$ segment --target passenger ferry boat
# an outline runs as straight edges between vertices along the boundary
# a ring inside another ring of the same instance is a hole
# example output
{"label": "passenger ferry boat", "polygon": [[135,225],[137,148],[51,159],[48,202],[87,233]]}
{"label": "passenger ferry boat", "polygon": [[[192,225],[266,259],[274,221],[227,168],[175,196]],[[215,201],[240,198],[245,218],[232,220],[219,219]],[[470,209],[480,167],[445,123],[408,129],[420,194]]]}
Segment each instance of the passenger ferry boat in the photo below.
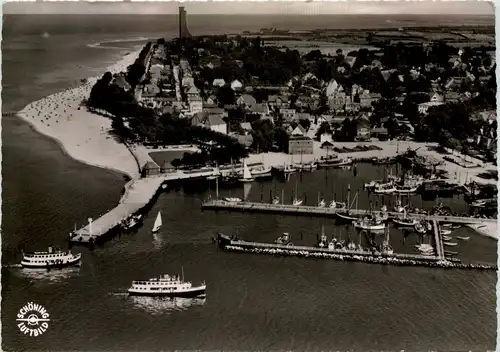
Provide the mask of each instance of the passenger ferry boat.
{"label": "passenger ferry boat", "polygon": [[81,254],[72,254],[69,250],[68,252],[64,252],[58,249],[54,250],[50,245],[47,252],[41,252],[23,253],[23,258],[20,264],[25,268],[61,268],[79,264],[81,259]]}
{"label": "passenger ferry boat", "polygon": [[193,286],[191,282],[187,282],[182,278],[177,275],[175,276],[170,276],[166,274],[158,278],[154,278],[147,280],[141,280],[133,281],[131,286],[128,290],[129,295],[150,296],[184,297],[189,298],[203,296],[206,290],[206,285],[204,282],[198,286]]}

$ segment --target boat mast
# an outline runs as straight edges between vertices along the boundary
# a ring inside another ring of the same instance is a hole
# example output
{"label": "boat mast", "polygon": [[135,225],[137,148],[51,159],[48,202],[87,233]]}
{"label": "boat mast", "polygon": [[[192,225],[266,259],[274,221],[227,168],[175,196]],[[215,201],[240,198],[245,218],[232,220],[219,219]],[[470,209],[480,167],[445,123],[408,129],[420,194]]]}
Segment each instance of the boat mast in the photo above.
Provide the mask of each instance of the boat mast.
{"label": "boat mast", "polygon": [[181,266],[182,276],[182,282],[184,282],[184,273],[183,266]]}

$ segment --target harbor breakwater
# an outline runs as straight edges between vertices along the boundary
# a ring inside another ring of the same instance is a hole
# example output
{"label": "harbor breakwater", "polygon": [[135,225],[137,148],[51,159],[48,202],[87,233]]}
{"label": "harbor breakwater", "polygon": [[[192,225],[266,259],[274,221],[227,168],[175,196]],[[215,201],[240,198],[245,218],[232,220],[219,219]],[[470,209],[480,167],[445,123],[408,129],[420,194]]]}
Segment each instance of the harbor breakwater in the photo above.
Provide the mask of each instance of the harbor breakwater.
{"label": "harbor breakwater", "polygon": [[233,252],[239,252],[280,256],[291,256],[321,259],[330,259],[342,261],[351,261],[375,264],[407,266],[418,266],[447,269],[464,269],[487,270],[497,270],[497,266],[493,265],[477,264],[467,264],[459,262],[444,260],[431,260],[402,259],[386,255],[358,255],[346,253],[347,254],[339,254],[291,249],[269,248],[245,248],[240,246],[230,245],[222,246],[222,250]]}

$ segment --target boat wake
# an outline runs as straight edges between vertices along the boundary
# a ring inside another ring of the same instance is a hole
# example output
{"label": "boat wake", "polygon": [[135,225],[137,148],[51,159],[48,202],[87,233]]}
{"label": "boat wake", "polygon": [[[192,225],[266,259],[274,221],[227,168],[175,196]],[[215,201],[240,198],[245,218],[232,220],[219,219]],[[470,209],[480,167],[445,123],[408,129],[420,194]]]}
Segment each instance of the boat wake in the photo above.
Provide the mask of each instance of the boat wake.
{"label": "boat wake", "polygon": [[27,278],[33,280],[63,281],[71,277],[79,274],[80,270],[80,266],[75,266],[59,269],[50,269],[50,270],[43,268],[38,269],[32,268],[23,268],[17,271],[16,270],[16,275]]}
{"label": "boat wake", "polygon": [[183,298],[177,297],[173,298],[161,297],[129,296],[128,292],[117,292],[115,293],[110,293],[110,295],[126,299],[131,301],[135,308],[143,310],[153,315],[159,315],[167,313],[168,314],[173,312],[184,311],[192,307],[203,306],[206,301],[206,295],[199,296],[194,298]]}

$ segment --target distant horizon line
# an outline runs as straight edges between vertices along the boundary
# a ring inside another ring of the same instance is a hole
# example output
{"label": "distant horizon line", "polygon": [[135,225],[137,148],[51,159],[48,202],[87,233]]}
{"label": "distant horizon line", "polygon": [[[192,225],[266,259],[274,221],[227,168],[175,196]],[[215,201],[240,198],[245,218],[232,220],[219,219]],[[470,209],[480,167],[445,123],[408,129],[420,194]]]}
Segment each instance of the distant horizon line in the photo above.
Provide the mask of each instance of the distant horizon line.
{"label": "distant horizon line", "polygon": [[[453,17],[458,16],[481,17],[495,17],[495,14],[477,14],[457,13],[453,14],[419,13],[415,13],[409,14],[405,13],[383,14],[362,14],[350,13],[340,14],[336,13],[326,14],[303,14],[299,13],[295,14],[284,13],[276,14],[262,13],[264,14],[255,13],[251,14],[245,13],[219,13],[221,14],[215,13],[206,14],[198,13],[189,13],[188,11],[187,16],[232,16],[236,15],[241,16],[305,16],[309,17],[313,16],[317,17],[324,16],[375,16],[379,17],[396,16],[430,16]],[[3,16],[26,16],[30,15],[45,16],[58,16],[62,15],[77,16],[155,16],[174,16],[178,17],[178,14],[174,13],[149,13],[135,14],[113,13],[9,13],[4,13]]]}

